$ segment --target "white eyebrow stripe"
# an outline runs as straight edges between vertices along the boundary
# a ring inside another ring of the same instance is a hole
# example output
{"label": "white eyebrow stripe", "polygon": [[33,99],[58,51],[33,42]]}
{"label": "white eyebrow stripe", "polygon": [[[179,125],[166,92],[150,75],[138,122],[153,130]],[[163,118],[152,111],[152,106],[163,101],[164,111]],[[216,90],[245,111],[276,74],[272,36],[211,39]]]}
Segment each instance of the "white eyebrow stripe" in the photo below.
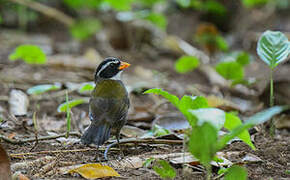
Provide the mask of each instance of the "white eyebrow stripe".
{"label": "white eyebrow stripe", "polygon": [[99,76],[101,72],[111,64],[111,63],[115,63],[116,64],[120,62],[117,60],[113,60],[115,61],[111,61],[106,64],[103,66],[102,67],[97,74],[97,76]]}

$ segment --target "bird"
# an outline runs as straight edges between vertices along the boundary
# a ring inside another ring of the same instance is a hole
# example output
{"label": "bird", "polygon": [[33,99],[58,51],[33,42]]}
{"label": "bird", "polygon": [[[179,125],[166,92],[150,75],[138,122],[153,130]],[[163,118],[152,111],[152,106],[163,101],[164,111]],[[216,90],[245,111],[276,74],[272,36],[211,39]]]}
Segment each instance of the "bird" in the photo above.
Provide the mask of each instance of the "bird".
{"label": "bird", "polygon": [[98,146],[103,145],[110,137],[112,131],[116,137],[118,143],[119,145],[120,134],[121,128],[126,124],[128,111],[130,104],[128,92],[125,86],[121,80],[121,74],[124,69],[128,68],[130,64],[122,61],[118,58],[114,57],[109,57],[102,61],[96,69],[95,76],[95,87],[91,93],[91,97],[89,101],[89,117],[91,122],[89,126],[85,131],[81,138],[81,142],[86,145],[94,144]]}

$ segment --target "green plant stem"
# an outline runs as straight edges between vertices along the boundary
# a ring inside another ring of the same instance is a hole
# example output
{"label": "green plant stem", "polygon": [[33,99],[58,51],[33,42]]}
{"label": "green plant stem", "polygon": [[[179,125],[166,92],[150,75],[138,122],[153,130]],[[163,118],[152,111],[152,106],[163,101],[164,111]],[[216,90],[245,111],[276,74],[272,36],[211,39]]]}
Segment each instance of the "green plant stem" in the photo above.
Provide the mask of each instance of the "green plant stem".
{"label": "green plant stem", "polygon": [[273,68],[271,68],[270,75],[270,106],[271,108],[274,104],[274,94],[273,93],[274,89],[273,85],[274,87],[273,80]]}
{"label": "green plant stem", "polygon": [[206,166],[207,173],[206,178],[207,180],[211,180],[211,176],[212,174],[211,169],[212,171],[211,166],[210,164]]}
{"label": "green plant stem", "polygon": [[[273,107],[274,103],[274,91],[273,76],[273,68],[271,68],[270,71],[270,107]],[[270,135],[273,136],[274,136],[275,129],[273,117],[270,121]]]}

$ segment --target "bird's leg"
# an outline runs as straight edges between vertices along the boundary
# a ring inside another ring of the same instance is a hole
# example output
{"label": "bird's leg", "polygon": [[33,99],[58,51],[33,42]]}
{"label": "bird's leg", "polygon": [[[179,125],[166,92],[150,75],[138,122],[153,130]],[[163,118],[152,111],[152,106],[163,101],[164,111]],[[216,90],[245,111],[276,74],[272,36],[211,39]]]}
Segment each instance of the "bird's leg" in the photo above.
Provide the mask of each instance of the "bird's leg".
{"label": "bird's leg", "polygon": [[121,159],[124,158],[124,154],[121,147],[120,142],[120,131],[119,131],[116,136],[117,141],[119,149],[120,149],[121,155]]}

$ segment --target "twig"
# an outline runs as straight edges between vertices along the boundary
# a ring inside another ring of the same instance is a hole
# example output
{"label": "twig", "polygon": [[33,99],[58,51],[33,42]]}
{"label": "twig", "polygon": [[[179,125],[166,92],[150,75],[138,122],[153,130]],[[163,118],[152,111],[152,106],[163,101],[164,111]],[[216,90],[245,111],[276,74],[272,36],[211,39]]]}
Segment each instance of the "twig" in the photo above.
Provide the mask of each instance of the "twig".
{"label": "twig", "polygon": [[[21,144],[30,142],[34,142],[38,139],[34,138],[30,138],[22,140],[14,140],[6,137],[0,134],[0,139],[2,139],[7,142],[13,144]],[[65,137],[66,135],[66,133],[64,133],[59,135],[47,136],[40,137],[39,136],[38,141],[50,140],[55,139],[62,137]],[[81,134],[77,132],[70,132],[72,133],[68,133],[73,136],[81,137]]]}
{"label": "twig", "polygon": [[45,5],[37,2],[36,1],[26,0],[9,0],[12,2],[23,5],[24,6],[28,7],[45,15],[49,17],[53,18],[56,20],[61,22],[67,26],[70,26],[74,24],[75,22],[73,18],[56,9]]}
{"label": "twig", "polygon": [[47,151],[43,151],[33,152],[23,153],[9,154],[10,157],[15,158],[19,158],[19,156],[29,156],[43,154],[50,154],[65,153],[71,153],[80,152],[95,151],[98,149],[96,148],[88,148],[84,149],[80,149],[66,150],[59,150]]}
{"label": "twig", "polygon": [[183,141],[181,140],[175,140],[159,139],[155,139],[151,138],[145,139],[129,138],[131,139],[123,139],[119,141],[119,143],[116,141],[108,145],[104,153],[104,156],[105,160],[108,160],[107,156],[107,152],[108,154],[110,148],[118,144],[134,143],[135,144],[145,143],[150,144],[183,144]]}

